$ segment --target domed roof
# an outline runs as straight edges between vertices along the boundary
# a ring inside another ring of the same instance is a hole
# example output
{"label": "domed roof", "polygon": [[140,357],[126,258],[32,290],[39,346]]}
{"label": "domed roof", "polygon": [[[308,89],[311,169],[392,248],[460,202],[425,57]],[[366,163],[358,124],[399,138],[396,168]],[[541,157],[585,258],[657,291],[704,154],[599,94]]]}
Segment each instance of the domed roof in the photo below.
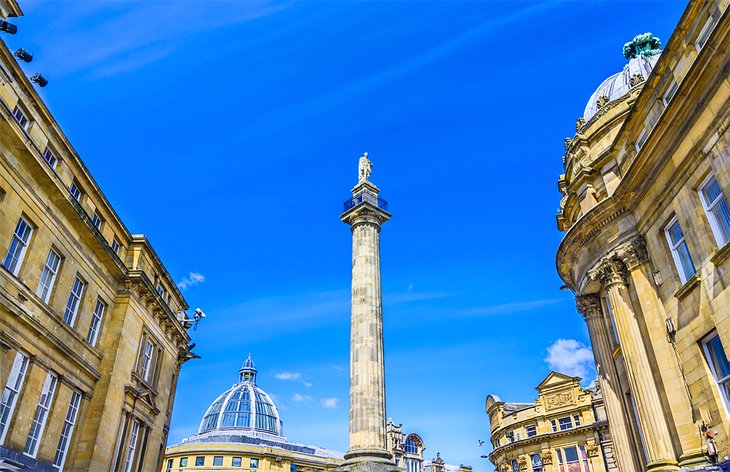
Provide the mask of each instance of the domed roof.
{"label": "domed roof", "polygon": [[[659,56],[656,55],[647,57],[640,56],[632,58],[622,71],[615,74],[606,79],[591,96],[586,106],[583,117],[587,121],[591,119],[600,108],[598,105],[599,98],[603,96],[607,97],[609,102],[620,98],[630,91],[634,86],[638,85],[648,78]],[[632,77],[641,75],[642,79],[632,84]]]}
{"label": "domed roof", "polygon": [[198,434],[216,430],[227,430],[246,431],[253,433],[260,432],[282,437],[283,424],[274,403],[266,393],[256,385],[256,370],[250,355],[240,370],[239,382],[218,396],[206,411],[199,427]]}
{"label": "domed roof", "polygon": [[[622,97],[634,87],[644,82],[650,74],[659,57],[661,42],[649,32],[635,36],[633,40],[625,44],[623,48],[624,57],[630,60],[621,71],[607,78],[591,96],[585,108],[583,117],[585,121],[589,121],[605,103],[613,101]],[[599,107],[599,99],[605,102]]]}

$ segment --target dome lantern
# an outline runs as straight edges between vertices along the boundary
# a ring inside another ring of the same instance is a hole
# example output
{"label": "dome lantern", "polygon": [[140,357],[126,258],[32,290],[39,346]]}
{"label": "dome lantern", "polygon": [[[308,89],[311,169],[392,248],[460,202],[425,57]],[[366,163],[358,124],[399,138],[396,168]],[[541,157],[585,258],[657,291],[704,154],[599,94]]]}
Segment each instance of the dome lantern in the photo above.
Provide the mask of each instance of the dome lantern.
{"label": "dome lantern", "polygon": [[250,382],[254,384],[256,383],[256,378],[257,370],[256,370],[250,352],[248,358],[244,362],[239,372],[239,382]]}

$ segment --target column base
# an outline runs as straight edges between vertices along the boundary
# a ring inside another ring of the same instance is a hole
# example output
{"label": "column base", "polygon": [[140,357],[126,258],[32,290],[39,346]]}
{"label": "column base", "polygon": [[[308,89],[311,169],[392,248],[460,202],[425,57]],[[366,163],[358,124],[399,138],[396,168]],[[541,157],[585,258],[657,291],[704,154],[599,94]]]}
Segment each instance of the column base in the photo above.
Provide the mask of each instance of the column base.
{"label": "column base", "polygon": [[704,453],[704,450],[700,448],[688,451],[681,455],[679,459],[679,463],[680,467],[685,468],[692,469],[697,467],[711,465]]}
{"label": "column base", "polygon": [[679,467],[676,461],[668,459],[661,459],[647,464],[647,472],[679,471]]}
{"label": "column base", "polygon": [[341,466],[336,469],[336,472],[403,472],[403,468],[398,467],[393,463],[392,455],[389,451],[378,449],[357,449],[348,451],[344,456],[345,461]]}

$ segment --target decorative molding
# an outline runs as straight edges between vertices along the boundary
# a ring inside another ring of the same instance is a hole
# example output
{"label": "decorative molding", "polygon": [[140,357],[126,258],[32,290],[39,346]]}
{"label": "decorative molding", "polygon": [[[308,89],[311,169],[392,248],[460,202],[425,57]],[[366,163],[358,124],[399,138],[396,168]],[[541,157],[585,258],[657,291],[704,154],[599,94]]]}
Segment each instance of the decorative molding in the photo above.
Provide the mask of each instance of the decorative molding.
{"label": "decorative molding", "polygon": [[648,253],[644,238],[640,235],[636,235],[629,240],[620,244],[612,250],[595,265],[594,268],[588,271],[588,279],[600,281],[604,286],[608,286],[619,283],[627,285],[629,281],[629,271],[634,270],[642,264],[648,261]]}
{"label": "decorative molding", "polygon": [[595,268],[590,270],[588,274],[589,279],[599,281],[604,287],[608,287],[617,284],[627,285],[629,278],[628,270],[621,260],[612,256],[602,258]]}
{"label": "decorative molding", "polygon": [[546,405],[546,409],[549,410],[557,409],[563,407],[567,405],[572,405],[576,403],[575,396],[574,398],[573,392],[566,392],[547,396],[545,397]]}
{"label": "decorative molding", "polygon": [[586,320],[596,317],[601,319],[603,316],[602,308],[599,296],[595,294],[576,295],[576,310],[583,315]]}

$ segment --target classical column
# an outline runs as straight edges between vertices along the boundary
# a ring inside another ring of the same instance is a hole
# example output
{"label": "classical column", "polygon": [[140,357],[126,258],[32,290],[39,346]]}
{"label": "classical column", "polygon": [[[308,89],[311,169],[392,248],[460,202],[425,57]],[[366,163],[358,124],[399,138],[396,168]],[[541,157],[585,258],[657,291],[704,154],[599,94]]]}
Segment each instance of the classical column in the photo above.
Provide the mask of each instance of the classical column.
{"label": "classical column", "polygon": [[[642,336],[632,305],[628,288],[628,271],[626,265],[616,256],[604,258],[591,275],[602,283],[608,298],[617,330],[630,385],[648,458],[647,470],[678,470],[667,424],[646,350],[643,343]],[[636,260],[636,253],[633,252],[632,259]],[[636,267],[635,261],[632,266]]]}
{"label": "classical column", "polygon": [[387,450],[386,430],[383,343],[382,304],[380,270],[380,250],[379,237],[381,225],[390,218],[385,201],[379,198],[379,189],[368,180],[372,164],[365,154],[360,160],[359,182],[352,190],[352,198],[345,202],[345,211],[340,217],[342,221],[350,225],[353,237],[352,256],[350,377],[350,414],[349,449],[345,456],[345,465],[367,465],[368,470],[383,469],[377,465],[391,465],[393,455]]}
{"label": "classical column", "polygon": [[576,297],[577,310],[583,315],[587,324],[596,363],[597,376],[603,397],[609,424],[609,428],[613,443],[613,451],[620,470],[624,472],[638,472],[639,468],[636,462],[631,441],[616,368],[614,362],[609,335],[600,300],[596,294],[589,294]]}

